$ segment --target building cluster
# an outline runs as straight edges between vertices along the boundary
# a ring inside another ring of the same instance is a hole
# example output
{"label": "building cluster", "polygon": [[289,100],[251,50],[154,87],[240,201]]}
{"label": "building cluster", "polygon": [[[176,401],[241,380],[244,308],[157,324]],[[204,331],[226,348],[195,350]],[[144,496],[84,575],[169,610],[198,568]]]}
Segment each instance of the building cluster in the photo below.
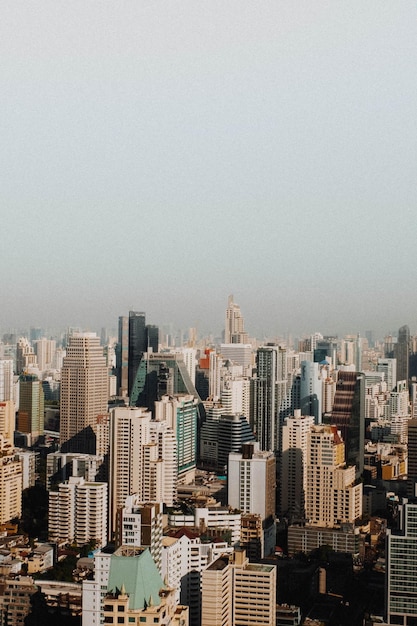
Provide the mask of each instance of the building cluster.
{"label": "building cluster", "polygon": [[[325,337],[319,333],[299,339],[297,347],[285,340],[261,341],[249,338],[240,309],[231,295],[227,304],[224,335],[218,342],[199,340],[192,328],[188,341],[176,342],[168,332],[163,338],[157,326],[147,324],[145,313],[134,311],[119,318],[117,338],[71,328],[62,338],[46,339],[36,328],[30,337],[4,336],[0,348],[0,529],[3,541],[0,553],[0,623],[19,624],[30,611],[29,599],[39,590],[57,606],[66,592],[72,613],[86,626],[102,624],[242,625],[305,624],[301,607],[279,603],[284,584],[278,575],[277,555],[309,553],[326,546],[335,552],[352,554],[357,564],[365,561],[375,517],[390,509],[394,520],[387,532],[384,567],[386,584],[385,605],[380,623],[409,625],[417,621],[417,598],[410,572],[417,566],[416,504],[417,460],[417,342],[406,326],[378,343],[368,336]],[[40,483],[39,467],[43,464],[48,500],[48,541],[25,554],[10,542],[22,512],[22,491]],[[81,575],[68,589],[38,584],[30,575],[53,567],[59,552],[69,546],[80,548],[87,545],[93,551]],[[285,546],[276,544],[285,536]]]}

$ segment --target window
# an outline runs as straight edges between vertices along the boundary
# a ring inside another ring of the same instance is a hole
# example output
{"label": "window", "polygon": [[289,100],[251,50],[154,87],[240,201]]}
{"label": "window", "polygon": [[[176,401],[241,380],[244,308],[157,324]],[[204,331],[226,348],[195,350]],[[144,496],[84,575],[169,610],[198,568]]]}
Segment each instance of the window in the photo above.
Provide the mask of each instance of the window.
{"label": "window", "polygon": [[125,606],[123,605],[118,605],[117,609],[119,613],[120,612],[124,612],[125,610]]}

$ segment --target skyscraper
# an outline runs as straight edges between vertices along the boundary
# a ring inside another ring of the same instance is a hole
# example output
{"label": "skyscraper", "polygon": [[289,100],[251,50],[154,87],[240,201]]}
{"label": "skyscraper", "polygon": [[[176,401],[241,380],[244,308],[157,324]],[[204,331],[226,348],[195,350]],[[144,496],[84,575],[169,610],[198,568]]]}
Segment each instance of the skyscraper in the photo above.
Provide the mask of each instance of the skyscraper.
{"label": "skyscraper", "polygon": [[[138,386],[137,375],[138,377],[138,371],[143,363],[144,354],[148,352],[157,352],[159,345],[159,330],[157,326],[153,325],[146,325],[146,318],[144,312],[129,311],[129,317],[123,316],[119,317],[118,338],[118,344],[116,349],[117,393],[122,396],[128,395],[131,399],[134,388]],[[130,402],[133,407],[135,402]]]}
{"label": "skyscraper", "polygon": [[322,391],[323,383],[319,363],[308,361],[301,361],[301,368],[300,393],[300,407],[303,415],[313,415],[315,419],[315,423],[318,424],[322,422]]}
{"label": "skyscraper", "polygon": [[301,415],[301,410],[296,410],[293,416],[287,417],[283,429],[283,437],[281,467],[281,514],[298,519],[304,519],[305,515],[305,496],[307,484],[307,463],[308,441],[309,435],[311,428],[314,424],[314,416]]}
{"label": "skyscraper", "polygon": [[120,316],[118,324],[118,343],[116,349],[117,388],[117,393],[121,396],[128,396],[128,369],[129,347],[129,318],[126,316]]}
{"label": "skyscraper", "polygon": [[75,333],[69,337],[67,355],[64,360],[61,376],[60,438],[62,452],[80,452],[92,454],[96,454],[95,431],[98,417],[107,413],[108,393],[108,370],[99,337],[94,333]]}
{"label": "skyscraper", "polygon": [[340,371],[336,385],[336,389],[331,417],[331,423],[336,425],[341,432],[343,440],[346,446],[347,463],[356,465],[357,477],[363,473],[364,457],[365,404],[365,377],[363,373],[348,371]]}
{"label": "skyscraper", "polygon": [[257,370],[256,376],[252,381],[252,391],[251,424],[262,450],[272,450],[279,454],[281,443],[281,431],[284,418],[289,414],[291,406],[291,397],[288,376],[287,358],[288,354],[285,347],[273,345],[267,345],[259,348],[256,356]]}
{"label": "skyscraper", "polygon": [[306,517],[310,524],[322,527],[334,527],[344,523],[354,523],[362,514],[362,483],[355,484],[355,465],[346,467],[345,458],[345,446],[336,426],[325,426],[312,426],[308,436],[307,475],[306,502]]}
{"label": "skyscraper", "polygon": [[0,359],[0,401],[13,400],[13,359]]}
{"label": "skyscraper", "polygon": [[394,353],[397,360],[397,381],[405,380],[408,385],[409,377],[409,369],[410,347],[410,331],[408,326],[404,325],[399,329],[398,334],[397,344],[395,344]]}
{"label": "skyscraper", "polygon": [[246,344],[248,341],[248,336],[244,329],[244,320],[239,307],[240,306],[233,301],[233,295],[230,295],[228,299],[228,305],[226,310],[225,325],[225,339],[224,343],[228,344],[233,343],[239,343]]}
{"label": "skyscraper", "polygon": [[145,316],[143,312],[129,311],[129,326],[128,349],[128,394],[131,395],[131,391],[134,383],[137,371],[144,354],[147,350],[147,338]]}
{"label": "skyscraper", "polygon": [[34,443],[44,431],[44,393],[42,383],[37,376],[21,374],[19,381],[19,400],[18,423],[18,431],[25,433],[30,434],[32,439],[31,443]]}

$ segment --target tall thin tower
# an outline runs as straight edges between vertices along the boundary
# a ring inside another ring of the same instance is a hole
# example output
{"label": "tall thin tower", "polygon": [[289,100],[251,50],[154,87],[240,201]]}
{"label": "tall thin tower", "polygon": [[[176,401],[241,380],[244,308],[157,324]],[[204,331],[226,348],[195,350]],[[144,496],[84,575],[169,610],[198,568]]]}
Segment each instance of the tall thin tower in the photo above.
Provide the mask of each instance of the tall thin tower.
{"label": "tall thin tower", "polygon": [[228,299],[228,305],[226,310],[225,325],[225,344],[236,343],[248,343],[248,336],[244,329],[244,320],[239,305],[233,301],[233,295],[230,295]]}
{"label": "tall thin tower", "polygon": [[107,413],[108,392],[108,370],[99,337],[94,333],[75,333],[68,338],[67,355],[64,359],[61,377],[60,439],[62,451],[89,453],[95,453],[95,429],[98,416]]}
{"label": "tall thin tower", "polygon": [[395,355],[397,359],[397,382],[404,380],[408,383],[409,379],[409,367],[410,345],[410,331],[408,325],[403,325],[398,332],[398,340],[394,350]]}

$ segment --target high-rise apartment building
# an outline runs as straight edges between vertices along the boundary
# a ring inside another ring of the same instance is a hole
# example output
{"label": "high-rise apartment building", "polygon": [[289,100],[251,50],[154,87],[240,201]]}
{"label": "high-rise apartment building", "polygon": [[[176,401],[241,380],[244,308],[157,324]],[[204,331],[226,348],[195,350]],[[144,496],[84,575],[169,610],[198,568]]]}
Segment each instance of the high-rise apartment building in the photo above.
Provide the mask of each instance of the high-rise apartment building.
{"label": "high-rise apartment building", "polygon": [[238,453],[230,453],[228,465],[228,503],[234,508],[246,513],[255,513],[260,514],[263,520],[275,517],[276,483],[276,466],[275,455],[270,451],[261,451],[258,443],[247,443],[242,446],[242,451]]}
{"label": "high-rise apartment building", "polygon": [[354,523],[362,514],[362,483],[355,484],[355,465],[346,467],[345,458],[345,445],[336,426],[312,426],[308,436],[307,473],[307,483],[305,509],[308,524],[323,527],[334,527],[344,523]]}
{"label": "high-rise apartment building", "polygon": [[276,566],[250,563],[247,558],[244,550],[235,550],[234,555],[224,554],[209,565],[204,571],[202,577],[202,626],[270,626],[276,623]]}
{"label": "high-rise apartment building", "polygon": [[5,455],[0,456],[0,525],[10,521],[15,518],[20,518],[22,511],[22,465],[21,461],[16,459],[11,451]]}
{"label": "high-rise apartment building", "polygon": [[117,511],[125,505],[126,498],[132,494],[136,493],[141,501],[145,501],[143,490],[148,487],[145,482],[145,445],[150,443],[150,430],[151,413],[143,408],[123,407],[118,407],[111,410],[110,415],[110,449],[109,514],[109,529],[111,534],[115,532]]}
{"label": "high-rise apartment building", "polygon": [[68,481],[59,485],[58,490],[49,492],[49,500],[48,533],[51,541],[65,540],[70,543],[75,542],[79,547],[93,540],[98,548],[107,544],[107,501],[108,487],[107,483],[95,482],[87,482],[81,477],[70,477]]}
{"label": "high-rise apartment building", "polygon": [[63,452],[77,452],[95,454],[96,450],[95,431],[98,418],[107,412],[109,388],[108,381],[108,370],[99,337],[94,333],[75,333],[69,337],[66,356],[64,360],[61,375],[60,437],[61,448]]}
{"label": "high-rise apartment building", "polygon": [[282,436],[283,441],[282,448],[280,492],[281,498],[280,508],[281,514],[293,519],[301,520],[305,518],[305,501],[307,485],[307,460],[309,436],[311,429],[315,422],[314,416],[301,415],[301,410],[295,410],[293,416],[287,417],[283,427]]}
{"label": "high-rise apartment building", "polygon": [[177,445],[177,480],[181,483],[188,483],[192,482],[195,476],[197,457],[197,447],[198,401],[193,395],[181,394],[177,394],[173,396],[164,395],[161,400],[155,403],[155,416],[157,420],[165,420],[175,433]]}

